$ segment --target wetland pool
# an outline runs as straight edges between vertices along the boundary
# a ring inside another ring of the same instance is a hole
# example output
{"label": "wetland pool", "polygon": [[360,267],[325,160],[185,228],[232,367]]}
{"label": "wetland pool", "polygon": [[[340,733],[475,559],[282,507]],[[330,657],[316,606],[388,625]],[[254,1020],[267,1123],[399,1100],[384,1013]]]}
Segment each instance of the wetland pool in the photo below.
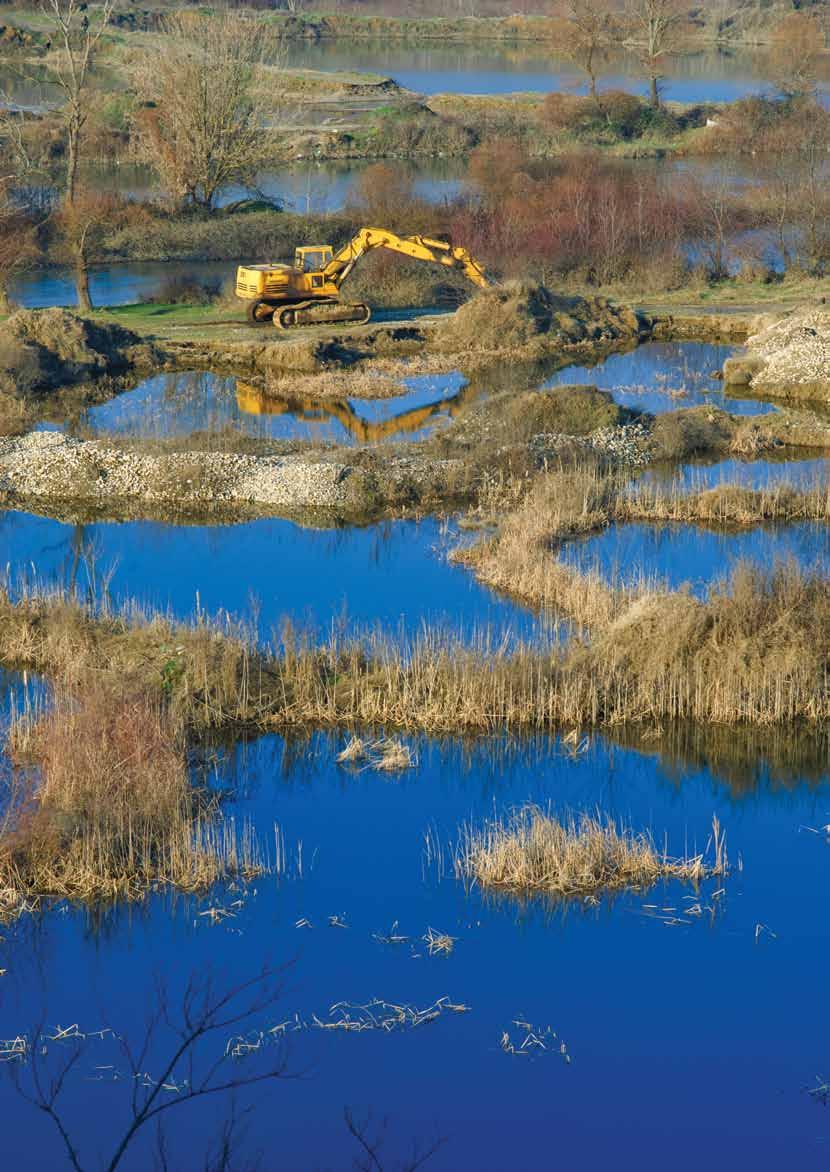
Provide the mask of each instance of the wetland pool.
{"label": "wetland pool", "polygon": [[[95,436],[115,435],[146,440],[188,436],[195,432],[217,433],[226,430],[253,438],[347,445],[422,438],[438,425],[454,417],[475,394],[459,372],[406,376],[402,381],[401,394],[389,398],[361,399],[346,393],[339,399],[267,394],[238,378],[195,371],[152,376],[107,402],[86,409],[77,422],[77,429]],[[44,424],[51,429],[58,424]]]}
{"label": "wetland pool", "polygon": [[725,578],[741,562],[753,563],[766,570],[776,563],[793,561],[802,568],[826,576],[830,565],[830,529],[826,524],[807,522],[724,529],[673,523],[632,522],[610,525],[600,533],[565,543],[560,552],[561,559],[583,572],[597,571],[605,581],[635,583],[645,579],[676,589],[688,585],[696,596],[704,597],[712,585]]}
{"label": "wetland pool", "polygon": [[[292,1017],[328,1019],[333,1002],[381,1000],[424,1008],[444,995],[470,1008],[409,1031],[336,1033],[310,1028],[288,1034],[287,1070],[300,1076],[267,1084],[254,1092],[255,1112],[245,1120],[249,1141],[292,1169],[347,1168],[354,1154],[343,1124],[344,1107],[389,1118],[388,1156],[402,1157],[415,1138],[447,1141],[428,1166],[437,1169],[603,1168],[619,1160],[621,1141],[647,1172],[662,1168],[670,1144],[673,1167],[690,1172],[712,1157],[769,1172],[788,1164],[808,1171],[826,1166],[827,1114],[805,1091],[827,1068],[828,1040],[819,985],[803,980],[828,962],[823,899],[830,853],[825,836],[807,831],[826,823],[830,799],[824,769],[772,782],[763,761],[741,789],[730,786],[716,770],[627,749],[596,738],[576,759],[554,741],[412,742],[418,766],[396,777],[348,770],[334,763],[343,738],[318,735],[295,743],[273,736],[220,753],[219,772],[232,794],[226,812],[250,820],[267,841],[277,822],[291,855],[302,841],[303,874],[260,877],[245,891],[215,892],[203,899],[156,897],[98,918],[59,907],[3,932],[0,1035],[14,1038],[40,1019],[94,1031],[106,1023],[137,1040],[158,979],[174,1000],[193,973],[213,973],[220,984],[240,982],[266,962],[287,965],[280,1002],[255,1022],[261,1030]],[[530,800],[556,808],[599,808],[666,837],[672,851],[704,847],[712,814],[720,816],[736,868],[726,880],[706,881],[698,892],[672,883],[588,905],[493,899],[423,865],[426,830],[449,842],[466,819],[479,820]],[[113,1058],[105,1040],[86,1042],[62,1100],[66,1120],[77,1135],[94,1126],[95,1145],[104,1152],[123,1113],[128,1087],[101,1071]],[[56,1168],[60,1150],[53,1131],[3,1081],[0,1103],[6,1159],[12,1167]],[[223,1109],[216,1100],[168,1114],[172,1166],[190,1170]],[[501,1049],[502,1033],[519,1039],[518,1020],[555,1029],[572,1062],[553,1051],[520,1058]],[[429,956],[422,937],[430,927],[457,938],[449,956]],[[140,1146],[124,1167],[147,1168],[148,1148]],[[203,911],[233,904],[233,917],[214,922]],[[393,928],[406,942],[383,944]],[[698,904],[713,912],[684,914]]]}
{"label": "wetland pool", "polygon": [[544,387],[572,384],[590,384],[611,392],[621,406],[657,415],[684,407],[712,405],[735,414],[756,415],[770,413],[776,409],[774,405],[758,399],[743,399],[725,392],[722,382],[713,377],[728,357],[740,352],[738,347],[699,342],[674,341],[670,342],[646,342],[629,351],[611,354],[596,365],[574,365],[563,368],[545,381]]}
{"label": "wetland pool", "polygon": [[414,636],[428,623],[460,637],[531,638],[548,626],[526,609],[481,585],[466,568],[448,563],[446,554],[459,542],[453,528],[435,520],[382,522],[364,527],[312,528],[284,519],[268,518],[233,524],[182,525],[145,521],[69,524],[22,512],[0,513],[0,564],[19,576],[99,596],[105,588],[115,606],[134,599],[149,610],[167,612],[184,621],[199,612],[211,616],[221,612],[248,620],[260,640],[268,641],[285,618],[320,637],[332,627],[352,630],[378,627],[389,634]]}

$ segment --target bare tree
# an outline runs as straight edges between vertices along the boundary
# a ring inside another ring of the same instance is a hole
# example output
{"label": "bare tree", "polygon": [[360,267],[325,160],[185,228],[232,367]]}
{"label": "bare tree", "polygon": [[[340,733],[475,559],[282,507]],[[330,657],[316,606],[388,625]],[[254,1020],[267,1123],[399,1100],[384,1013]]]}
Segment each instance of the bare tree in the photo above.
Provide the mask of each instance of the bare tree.
{"label": "bare tree", "polygon": [[723,164],[705,180],[689,180],[691,203],[696,213],[700,245],[709,279],[713,281],[722,281],[730,275],[730,262],[729,238],[736,225],[736,203],[730,169]]}
{"label": "bare tree", "polygon": [[[375,1120],[370,1111],[359,1118],[352,1108],[345,1107],[344,1118],[348,1132],[359,1146],[359,1154],[354,1157],[352,1164],[353,1172],[391,1172],[392,1167],[384,1153],[389,1123],[388,1119]],[[444,1144],[445,1138],[439,1137],[421,1144],[414,1140],[409,1154],[396,1160],[394,1172],[415,1172],[432,1159]]]}
{"label": "bare tree", "polygon": [[678,0],[631,0],[629,13],[639,60],[649,83],[651,106],[657,110],[660,105],[659,83],[664,75],[663,66],[665,55],[677,47],[677,37],[684,19]]}
{"label": "bare tree", "polygon": [[823,35],[818,20],[811,14],[804,12],[792,12],[782,19],[773,31],[772,41],[771,64],[772,77],[781,93],[788,98],[799,98],[815,95],[817,86],[819,62],[823,52]]}
{"label": "bare tree", "polygon": [[37,225],[42,216],[38,214],[30,191],[23,186],[35,169],[25,140],[22,117],[7,107],[0,115],[0,137],[3,149],[3,164],[8,167],[8,173],[0,175],[0,313],[10,312],[9,285],[14,274],[33,262],[37,256]]}
{"label": "bare tree", "polygon": [[612,33],[612,18],[609,10],[602,0],[569,0],[566,17],[569,33],[564,47],[567,54],[576,65],[585,72],[589,80],[589,90],[593,99],[597,101],[597,83],[598,69],[608,49]]}
{"label": "bare tree", "polygon": [[257,104],[253,96],[254,70],[260,56],[260,40],[256,23],[229,12],[216,16],[182,13],[165,21],[166,37],[139,71],[138,85],[144,103],[136,118],[139,153],[157,170],[167,191],[177,204],[212,208],[218,192],[225,184],[251,182],[261,160],[262,132]]}
{"label": "bare tree", "polygon": [[[232,1036],[243,1034],[276,1002],[281,993],[281,974],[266,968],[254,977],[224,992],[216,987],[211,976],[191,977],[175,1012],[166,988],[157,986],[156,1005],[138,1042],[105,1029],[115,1044],[121,1067],[113,1069],[113,1075],[129,1086],[127,1119],[111,1151],[99,1165],[108,1172],[115,1172],[140,1139],[155,1130],[156,1165],[164,1169],[170,1168],[164,1124],[170,1112],[197,1101],[231,1096],[231,1110],[221,1115],[218,1135],[207,1149],[205,1167],[215,1172],[230,1169],[230,1157],[239,1142],[239,1096],[256,1085],[288,1076],[284,1047],[278,1042],[264,1049],[258,1059],[240,1061],[228,1043]],[[82,1034],[52,1033],[40,1025],[27,1041],[19,1061],[6,1063],[19,1095],[51,1121],[73,1172],[83,1172],[92,1166],[82,1151],[80,1138],[74,1135],[63,1111],[63,1095],[83,1059],[88,1041]]]}
{"label": "bare tree", "polygon": [[54,215],[54,222],[68,262],[74,274],[78,307],[86,313],[93,308],[89,280],[90,265],[101,258],[101,251],[106,232],[116,227],[124,214],[125,204],[111,193],[102,193],[78,187],[72,201],[66,200]]}
{"label": "bare tree", "polygon": [[43,0],[42,7],[57,52],[54,68],[55,78],[64,95],[63,117],[66,137],[66,199],[71,203],[75,197],[80,157],[80,142],[82,133],[90,114],[90,76],[103,33],[110,21],[115,5],[115,0],[103,0],[95,9],[83,0]]}

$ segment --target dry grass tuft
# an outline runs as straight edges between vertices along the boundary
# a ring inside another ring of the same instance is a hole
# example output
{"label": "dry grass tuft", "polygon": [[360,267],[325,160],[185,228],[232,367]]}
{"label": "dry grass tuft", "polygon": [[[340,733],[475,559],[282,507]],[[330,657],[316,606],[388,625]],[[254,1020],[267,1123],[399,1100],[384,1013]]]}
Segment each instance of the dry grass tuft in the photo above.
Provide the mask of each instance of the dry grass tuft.
{"label": "dry grass tuft", "polygon": [[646,887],[664,878],[696,883],[712,875],[724,875],[728,868],[724,837],[716,818],[713,822],[711,864],[707,865],[704,854],[674,858],[658,851],[650,835],[637,833],[607,817],[583,814],[563,821],[535,806],[526,806],[504,819],[494,820],[479,828],[469,825],[463,831],[456,849],[455,868],[458,877],[485,887],[517,892],[542,892],[557,895],[588,895],[601,891]]}
{"label": "dry grass tuft", "polygon": [[445,956],[450,954],[453,950],[456,942],[456,938],[446,933],[438,932],[429,926],[423,938],[424,941],[427,946],[428,954],[432,956],[440,955]]}
{"label": "dry grass tuft", "polygon": [[353,735],[337,758],[338,763],[346,765],[355,765],[380,771],[395,772],[414,767],[417,762],[412,749],[402,741],[392,738],[365,739]]}

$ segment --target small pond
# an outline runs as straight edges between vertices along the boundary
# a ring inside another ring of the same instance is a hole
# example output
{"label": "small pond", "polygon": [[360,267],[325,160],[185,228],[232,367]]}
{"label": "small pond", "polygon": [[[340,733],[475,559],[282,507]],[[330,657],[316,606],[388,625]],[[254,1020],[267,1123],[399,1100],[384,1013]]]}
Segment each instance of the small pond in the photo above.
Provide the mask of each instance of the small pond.
{"label": "small pond", "polygon": [[655,414],[701,405],[713,405],[735,414],[756,415],[775,411],[774,405],[754,399],[742,399],[725,393],[722,382],[712,376],[721,369],[726,358],[738,352],[737,347],[696,342],[650,342],[624,353],[614,353],[595,366],[572,365],[562,369],[545,382],[545,386],[587,383],[612,392],[616,400],[625,407]]}
{"label": "small pond", "polygon": [[[264,1085],[245,1124],[251,1142],[293,1169],[348,1168],[352,1153],[343,1123],[343,1107],[389,1119],[389,1154],[404,1156],[414,1138],[446,1137],[430,1168],[529,1171],[547,1165],[554,1136],[557,1167],[599,1169],[619,1163],[621,1136],[644,1172],[658,1172],[671,1142],[673,1169],[692,1172],[711,1162],[714,1141],[720,1162],[771,1172],[790,1165],[808,1172],[826,1167],[826,1113],[804,1092],[826,1069],[828,1048],[821,983],[804,979],[830,960],[823,905],[830,857],[825,836],[808,831],[826,823],[830,794],[820,766],[806,779],[791,771],[773,784],[764,768],[735,789],[715,769],[677,759],[666,769],[655,751],[648,756],[598,739],[575,759],[550,739],[523,745],[413,742],[418,766],[398,777],[348,770],[334,763],[344,739],[317,735],[297,743],[271,736],[221,755],[218,769],[235,796],[227,809],[272,841],[276,822],[293,860],[302,842],[303,876],[259,879],[246,891],[216,892],[203,900],[155,898],[97,920],[67,908],[3,933],[0,1036],[13,1038],[40,1021],[92,1031],[107,1024],[138,1041],[161,979],[174,1006],[191,975],[210,973],[223,989],[250,976],[264,963],[287,965],[280,1002],[255,1021],[263,1029],[293,1016],[326,1018],[334,1002],[368,1003],[372,998],[423,1008],[445,996],[470,1008],[408,1032],[329,1033],[312,1029],[289,1034],[287,1069],[302,1076]],[[725,826],[734,874],[693,891],[673,883],[588,905],[490,899],[423,865],[426,830],[449,843],[467,819],[479,820],[528,800],[556,808],[599,808],[654,832],[674,852],[704,847],[713,813]],[[66,1123],[80,1135],[94,1126],[96,1145],[105,1151],[123,1114],[128,1087],[101,1069],[114,1060],[106,1041],[89,1040],[60,1100]],[[54,1132],[3,1080],[0,1113],[8,1167],[55,1168],[61,1164]],[[169,1113],[170,1166],[189,1169],[225,1106],[216,1098]],[[556,1031],[572,1060],[567,1065],[556,1050],[523,1059],[501,1049],[502,1034],[521,1040],[516,1020]],[[429,956],[422,938],[429,927],[457,938],[449,956]],[[151,1165],[149,1150],[141,1145],[126,1166],[131,1172]],[[218,905],[230,914],[216,923],[203,913]],[[700,916],[681,914],[696,904],[715,909]],[[397,946],[381,940],[393,932],[408,938]]]}
{"label": "small pond", "polygon": [[793,560],[807,570],[819,569],[825,575],[830,565],[830,526],[803,522],[785,525],[770,525],[727,531],[693,525],[636,523],[611,525],[600,533],[566,544],[560,552],[560,558],[584,571],[596,569],[608,581],[638,582],[642,579],[659,581],[675,589],[688,584],[696,595],[704,596],[712,584],[726,577],[739,561],[753,562],[766,569],[776,562]]}
{"label": "small pond", "polygon": [[[287,64],[297,68],[361,72],[393,77],[401,86],[428,95],[440,93],[497,94],[560,91],[587,93],[586,77],[554,45],[524,41],[510,43],[440,40],[413,42],[402,40],[323,40],[290,45]],[[721,51],[707,47],[698,52],[664,57],[663,95],[669,100],[692,103],[732,101],[769,88],[769,61],[762,54],[744,50]],[[645,95],[648,88],[633,54],[615,53],[600,66],[601,89],[621,89]],[[827,70],[823,67],[822,91],[827,92]]]}
{"label": "small pond", "polygon": [[687,493],[701,491],[724,485],[736,485],[757,490],[761,490],[785,484],[797,489],[806,489],[826,484],[830,467],[827,457],[794,457],[790,454],[776,458],[774,453],[763,458],[753,459],[730,458],[708,462],[693,462],[674,468],[659,465],[645,470],[637,480],[636,485],[655,484],[665,491],[670,490]]}
{"label": "small pond", "polygon": [[351,628],[379,627],[391,633],[417,634],[424,624],[434,624],[462,638],[510,635],[531,637],[540,629],[535,617],[525,609],[481,586],[470,572],[447,561],[447,550],[457,545],[457,535],[434,520],[385,522],[363,527],[313,529],[284,519],[269,518],[235,524],[179,525],[145,521],[68,524],[21,512],[0,513],[0,543],[3,565],[10,565],[15,573],[99,595],[106,587],[115,605],[133,598],[150,609],[168,611],[180,619],[191,619],[198,609],[210,615],[220,612],[246,616],[266,642],[286,617],[324,637],[333,625]]}
{"label": "small pond", "polygon": [[227,432],[259,438],[347,444],[419,439],[455,415],[475,392],[465,394],[466,380],[457,372],[441,375],[417,375],[404,378],[402,394],[386,399],[334,399],[265,395],[244,381],[202,371],[153,376],[109,402],[87,409],[77,423],[83,433],[150,439],[187,436],[195,432]]}

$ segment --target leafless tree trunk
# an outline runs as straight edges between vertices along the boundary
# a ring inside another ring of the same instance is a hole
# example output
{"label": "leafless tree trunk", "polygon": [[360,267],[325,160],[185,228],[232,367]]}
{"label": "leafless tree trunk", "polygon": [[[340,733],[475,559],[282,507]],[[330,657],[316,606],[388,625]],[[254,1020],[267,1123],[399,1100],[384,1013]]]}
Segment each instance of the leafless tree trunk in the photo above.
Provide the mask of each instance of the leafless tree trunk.
{"label": "leafless tree trunk", "polygon": [[101,38],[114,10],[115,0],[103,0],[97,8],[92,8],[82,0],[43,0],[42,9],[57,46],[57,63],[54,68],[56,80],[64,95],[63,115],[66,135],[67,162],[66,167],[66,198],[70,202],[74,201],[80,158],[80,145],[81,135],[90,113],[89,79]]}
{"label": "leafless tree trunk", "polygon": [[663,58],[676,46],[676,36],[683,19],[682,11],[678,6],[678,0],[631,0],[629,11],[640,61],[649,83],[650,103],[655,110],[660,107],[660,94],[659,83],[663,75]]}
{"label": "leafless tree trunk", "polygon": [[589,81],[589,90],[593,99],[597,101],[598,68],[609,45],[611,34],[611,15],[606,5],[599,0],[568,0],[567,19],[570,35],[565,48],[574,63],[587,74]]}
{"label": "leafless tree trunk", "polygon": [[[78,190],[78,177],[81,154],[81,137],[91,109],[90,76],[101,39],[113,13],[116,0],[103,0],[99,6],[92,8],[83,0],[42,0],[42,9],[57,47],[57,63],[54,68],[55,76],[64,96],[63,117],[66,140],[66,179],[65,202],[67,209],[71,209],[76,201]],[[79,308],[86,310],[91,308],[86,264],[76,264],[76,291]]]}

